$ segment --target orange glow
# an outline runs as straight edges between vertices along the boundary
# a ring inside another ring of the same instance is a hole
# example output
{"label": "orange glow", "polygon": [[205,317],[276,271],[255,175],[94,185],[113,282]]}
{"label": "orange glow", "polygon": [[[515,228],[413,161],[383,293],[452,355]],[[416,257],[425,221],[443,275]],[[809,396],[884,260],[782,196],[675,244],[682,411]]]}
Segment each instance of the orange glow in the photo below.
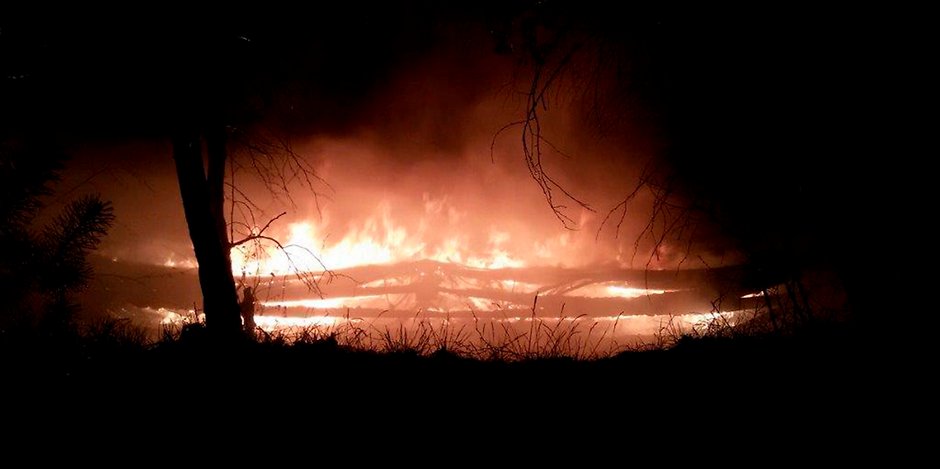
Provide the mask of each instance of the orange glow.
{"label": "orange glow", "polygon": [[[380,346],[388,329],[414,334],[432,327],[470,332],[469,342],[491,344],[506,340],[510,350],[522,343],[519,338],[532,335],[532,344],[556,334],[573,334],[564,340],[606,341],[612,350],[643,337],[648,338],[669,330],[693,331],[716,319],[714,314],[688,312],[707,311],[709,303],[691,297],[696,287],[658,274],[646,280],[620,260],[620,252],[604,251],[591,232],[561,231],[539,231],[524,220],[475,219],[452,205],[447,197],[436,199],[425,194],[418,208],[394,197],[367,208],[351,221],[336,222],[329,211],[272,225],[264,234],[281,242],[244,243],[231,251],[233,271],[247,285],[254,283],[259,301],[255,321],[260,329],[269,332],[312,328],[322,333],[350,333]],[[299,272],[311,273],[320,283],[315,293],[292,277]],[[193,322],[184,313],[164,312],[162,324]],[[734,316],[721,313],[727,321]]]}
{"label": "orange glow", "polygon": [[[292,333],[309,333],[312,328],[314,337],[334,337],[340,342],[378,351],[388,345],[389,333],[394,337],[424,337],[432,341],[434,337],[462,337],[461,343],[468,347],[464,354],[485,358],[492,347],[508,349],[519,346],[520,358],[531,357],[553,344],[559,336],[582,341],[571,343],[576,346],[565,351],[579,357],[590,349],[602,356],[619,352],[626,347],[649,343],[659,335],[672,340],[679,334],[700,332],[716,321],[734,325],[740,316],[747,317],[747,311],[728,311],[677,315],[637,315],[540,317],[529,314],[498,315],[481,318],[476,317],[416,316],[408,318],[352,318],[348,316],[324,315],[289,316],[263,315],[255,316],[256,325],[267,333],[282,332],[289,341],[293,337],[311,337],[307,335],[292,336]],[[184,312],[176,312],[162,308],[143,308],[151,313],[165,316],[160,323],[164,325],[183,325],[191,322]],[[471,297],[472,301],[485,301],[485,299]],[[576,348],[579,343],[586,348]]]}
{"label": "orange glow", "polygon": [[[642,288],[634,282],[591,280],[596,274],[588,274],[582,279],[564,274],[539,274],[536,267],[565,268],[559,258],[583,267],[595,262],[591,256],[591,244],[585,244],[583,235],[570,230],[535,238],[524,223],[509,229],[497,225],[477,226],[467,226],[467,215],[450,205],[447,198],[435,199],[425,195],[419,212],[404,210],[406,216],[396,220],[393,208],[402,205],[383,200],[365,217],[340,225],[340,237],[327,211],[321,218],[286,224],[283,232],[270,235],[281,240],[283,250],[273,243],[240,246],[231,252],[234,273],[259,278],[282,278],[288,285],[292,273],[311,272],[322,281],[316,293],[294,290],[268,293],[261,303],[263,308],[284,308],[284,316],[298,316],[311,309],[341,315],[343,309],[359,309],[364,315],[375,315],[385,311],[404,313],[492,313],[531,310],[535,296],[541,297],[537,313],[550,313],[566,306],[576,308],[576,314],[601,315],[625,310],[629,313],[649,315],[648,306],[635,307],[628,300],[670,294],[681,290],[658,288]],[[320,274],[327,269],[342,274],[338,279]]]}
{"label": "orange glow", "polygon": [[[170,256],[163,262],[163,266],[171,268],[192,269],[197,267],[195,260],[191,259],[185,259],[179,260],[172,256]],[[113,261],[117,261],[116,257]]]}
{"label": "orange glow", "polygon": [[[326,269],[336,270],[369,265],[379,265],[426,259],[484,269],[521,268],[528,264],[513,252],[510,234],[492,228],[485,246],[473,250],[467,236],[450,231],[459,231],[449,224],[435,224],[436,213],[428,213],[416,223],[417,227],[410,230],[392,219],[390,204],[384,201],[376,208],[375,213],[360,223],[350,223],[341,238],[331,242],[332,236],[321,227],[326,223],[305,221],[288,224],[287,232],[278,237],[285,249],[279,249],[272,243],[264,244],[260,252],[253,245],[243,245],[233,249],[231,255],[234,273],[252,275],[287,275],[297,272],[319,272]],[[545,245],[539,246],[539,254],[545,255]],[[432,209],[439,210],[430,200],[426,205]],[[449,220],[460,219],[452,214]],[[428,239],[438,240],[432,243]]]}
{"label": "orange glow", "polygon": [[660,295],[671,292],[678,291],[676,290],[646,289],[627,286],[627,284],[622,282],[603,282],[586,285],[565,293],[566,296],[571,296],[593,298],[617,298],[632,299],[650,295]]}

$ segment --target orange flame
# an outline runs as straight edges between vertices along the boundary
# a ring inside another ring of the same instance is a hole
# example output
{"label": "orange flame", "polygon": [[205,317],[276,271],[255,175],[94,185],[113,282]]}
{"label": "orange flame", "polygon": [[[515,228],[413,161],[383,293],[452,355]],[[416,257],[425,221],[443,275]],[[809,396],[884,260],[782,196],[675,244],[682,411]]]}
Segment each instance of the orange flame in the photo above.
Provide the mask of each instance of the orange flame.
{"label": "orange flame", "polygon": [[[270,244],[263,246],[259,251],[257,246],[240,246],[232,250],[233,272],[251,275],[285,275],[297,272],[315,272],[327,269],[334,270],[367,265],[386,264],[427,259],[482,269],[522,268],[530,264],[513,251],[513,241],[509,233],[495,228],[490,229],[485,247],[473,250],[468,235],[459,233],[459,215],[451,208],[442,223],[434,223],[434,219],[442,213],[442,202],[427,201],[425,217],[418,221],[417,228],[410,229],[392,219],[390,203],[380,203],[374,214],[360,223],[350,223],[344,235],[338,240],[331,243],[329,234],[323,227],[329,223],[306,221],[289,224],[282,238],[282,249]],[[550,246],[559,246],[558,240],[545,240],[536,244],[531,257],[538,259],[547,257]],[[559,245],[565,245],[568,234],[564,233]]]}

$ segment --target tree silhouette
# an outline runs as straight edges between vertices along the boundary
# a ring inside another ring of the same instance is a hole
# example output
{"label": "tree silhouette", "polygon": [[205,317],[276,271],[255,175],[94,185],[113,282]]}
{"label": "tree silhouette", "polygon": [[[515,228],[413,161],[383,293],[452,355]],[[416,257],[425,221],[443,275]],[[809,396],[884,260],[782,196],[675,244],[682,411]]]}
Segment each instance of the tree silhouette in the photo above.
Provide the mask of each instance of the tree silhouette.
{"label": "tree silhouette", "polygon": [[208,151],[208,173],[203,168],[203,157],[201,135],[194,132],[180,132],[173,140],[173,152],[184,210],[197,262],[207,326],[211,330],[223,335],[234,336],[241,328],[237,294],[229,254],[229,244],[222,205],[224,168],[225,164],[224,141],[218,141],[222,136],[209,134],[206,140]]}
{"label": "tree silhouette", "polygon": [[[199,268],[208,328],[228,337],[236,333],[239,316],[229,254],[234,245],[248,250],[268,243],[283,248],[266,230],[278,214],[264,214],[235,184],[234,177],[254,176],[275,196],[291,202],[290,188],[304,187],[317,197],[324,186],[309,163],[295,153],[283,135],[296,128],[315,128],[327,133],[348,128],[356,105],[387,69],[402,43],[422,44],[431,23],[421,4],[412,5],[423,12],[417,18],[396,2],[319,6],[315,19],[306,14],[285,15],[283,10],[257,8],[160,10],[118,21],[81,11],[52,18],[41,11],[15,12],[0,18],[0,103],[0,125],[7,133],[45,132],[50,140],[69,141],[161,140],[171,142],[183,207]],[[318,277],[297,273],[314,290]],[[278,132],[259,131],[261,122]],[[422,26],[409,29],[408,22]]]}
{"label": "tree silhouette", "polygon": [[[236,338],[242,328],[236,285],[232,271],[231,252],[234,247],[250,246],[260,252],[265,244],[273,245],[291,258],[284,246],[266,231],[285,213],[267,214],[240,188],[235,179],[240,175],[260,181],[272,197],[292,205],[294,201],[291,191],[300,189],[311,195],[319,207],[320,188],[330,188],[317,174],[311,164],[293,150],[289,140],[277,132],[266,131],[258,124],[266,108],[271,105],[276,86],[271,82],[280,79],[264,66],[273,50],[256,50],[251,39],[240,34],[237,23],[209,26],[197,23],[184,27],[172,43],[159,46],[170,50],[174,72],[167,83],[173,110],[166,115],[182,203],[197,263],[207,328],[215,337]],[[317,293],[319,275],[295,269],[296,277]],[[244,70],[236,74],[231,68],[240,64]]]}
{"label": "tree silhouette", "polygon": [[[257,47],[253,40],[254,13],[225,18],[195,9],[118,22],[85,14],[66,21],[27,11],[0,17],[0,102],[0,128],[3,136],[41,135],[40,140],[83,144],[85,140],[156,139],[171,142],[181,199],[198,266],[208,328],[230,338],[240,331],[240,319],[229,254],[233,246],[277,242],[264,231],[273,219],[250,202],[233,181],[237,174],[254,174],[275,197],[288,195],[290,185],[305,185],[312,190],[320,183],[309,164],[292,151],[287,140],[258,132],[255,125],[272,101],[272,92],[287,73],[282,70],[291,41],[279,39],[279,29],[263,27],[259,34],[270,40]],[[11,223],[1,228],[4,238],[13,239],[23,231],[11,227],[27,224],[47,180],[57,159],[43,153],[18,161],[19,175],[1,188],[6,202],[0,212]],[[304,280],[314,284],[314,276],[300,274]]]}
{"label": "tree silhouette", "polygon": [[[173,153],[183,206],[197,262],[207,328],[220,337],[236,337],[241,329],[241,317],[231,260],[231,249],[252,242],[259,250],[264,243],[272,244],[285,253],[290,261],[292,256],[280,241],[265,233],[285,212],[271,218],[262,225],[256,217],[261,210],[243,192],[239,191],[234,180],[234,166],[246,166],[262,181],[273,196],[283,195],[292,202],[289,186],[295,181],[307,187],[316,200],[319,196],[315,185],[321,181],[311,166],[303,158],[292,151],[287,143],[280,145],[254,135],[244,142],[242,155],[247,162],[238,163],[230,157],[227,147],[228,139],[223,126],[217,126],[215,132],[178,132],[173,141]],[[295,269],[296,277],[315,292],[319,293],[319,277],[313,273]],[[229,210],[226,212],[226,188],[230,189]],[[325,274],[330,275],[329,269],[321,263]],[[236,206],[242,217],[236,219]],[[206,148],[204,159],[202,142]],[[228,182],[225,174],[231,174]]]}

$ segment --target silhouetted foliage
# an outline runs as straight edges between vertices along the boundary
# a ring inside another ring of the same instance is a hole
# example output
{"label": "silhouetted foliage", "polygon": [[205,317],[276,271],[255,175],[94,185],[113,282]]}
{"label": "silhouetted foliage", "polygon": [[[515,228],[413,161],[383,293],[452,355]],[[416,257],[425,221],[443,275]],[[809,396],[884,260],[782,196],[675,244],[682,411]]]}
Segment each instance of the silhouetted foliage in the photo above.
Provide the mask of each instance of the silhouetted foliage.
{"label": "silhouetted foliage", "polygon": [[37,241],[45,269],[42,275],[42,287],[49,291],[72,291],[82,288],[88,281],[93,273],[86,259],[86,254],[96,248],[114,220],[113,210],[109,202],[103,201],[96,195],[88,195],[69,203],[62,213],[44,228]]}
{"label": "silhouetted foliage", "polygon": [[3,202],[0,206],[0,237],[6,238],[24,230],[33,219],[42,205],[40,198],[52,193],[49,183],[55,181],[64,156],[53,149],[43,148],[33,143],[27,145],[20,139],[10,139],[0,143],[0,198]]}
{"label": "silhouetted foliage", "polygon": [[114,220],[113,210],[109,202],[103,201],[96,195],[88,195],[68,203],[60,214],[42,226],[36,227],[35,218],[43,206],[42,197],[53,194],[49,184],[58,178],[57,171],[64,157],[55,149],[29,143],[5,143],[0,146],[0,179],[2,186],[2,211],[7,218],[0,231],[0,283],[4,292],[0,306],[0,326],[33,326],[41,323],[53,328],[68,326],[77,307],[71,301],[71,294],[81,290],[91,278],[93,272],[86,259],[87,254],[96,248]]}

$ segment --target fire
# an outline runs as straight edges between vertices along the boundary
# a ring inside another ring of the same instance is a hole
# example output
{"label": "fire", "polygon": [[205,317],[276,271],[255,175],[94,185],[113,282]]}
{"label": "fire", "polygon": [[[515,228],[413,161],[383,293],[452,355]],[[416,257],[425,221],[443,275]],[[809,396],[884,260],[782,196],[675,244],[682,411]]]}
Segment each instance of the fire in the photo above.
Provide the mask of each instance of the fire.
{"label": "fire", "polygon": [[[540,297],[539,314],[553,313],[544,309],[583,308],[577,313],[608,314],[630,307],[649,315],[648,304],[638,306],[628,302],[644,297],[661,297],[681,290],[638,286],[635,281],[605,280],[606,273],[580,273],[556,270],[595,264],[596,254],[584,240],[584,235],[567,230],[543,236],[533,236],[526,224],[510,219],[500,226],[494,221],[468,226],[466,214],[451,205],[447,198],[434,199],[426,195],[417,209],[385,200],[376,205],[369,216],[337,226],[326,212],[321,218],[293,222],[270,236],[283,241],[241,245],[232,252],[233,271],[264,285],[267,293],[260,304],[265,308],[276,308],[295,316],[313,310],[334,314],[351,309],[366,315],[425,311],[434,313],[469,312],[491,313],[532,309],[534,297]],[[302,291],[290,278],[299,272],[311,273],[319,282],[317,292]],[[327,270],[341,274],[340,281],[332,282],[336,277],[325,274]],[[566,267],[559,259],[569,261]]]}
{"label": "fire", "polygon": [[[477,218],[474,223],[445,197],[438,200],[425,195],[419,206],[408,206],[406,202],[385,200],[351,221],[337,222],[327,210],[322,216],[298,217],[292,222],[271,226],[260,240],[239,245],[231,253],[233,272],[246,284],[254,285],[259,304],[255,321],[264,331],[315,328],[340,332],[357,320],[356,326],[372,334],[403,325],[414,329],[416,320],[449,321],[450,326],[484,333],[496,330],[511,336],[536,331],[594,330],[613,342],[659,333],[665,324],[690,331],[713,319],[714,315],[689,311],[706,311],[710,304],[695,296],[694,287],[659,274],[649,278],[617,261],[619,252],[597,245],[594,232],[540,231],[525,220]],[[192,313],[166,311],[160,313],[163,324],[176,324],[199,319]],[[319,282],[315,291],[292,275],[307,272]],[[165,265],[183,265],[179,259],[168,258]],[[253,226],[253,233],[259,234],[261,227]],[[510,327],[518,322],[519,332]]]}
{"label": "fire", "polygon": [[267,307],[321,309],[337,309],[353,307],[359,307],[364,304],[373,303],[377,300],[384,303],[383,297],[378,295],[362,295],[364,296],[350,297],[314,298],[296,300],[276,301],[268,301],[262,302],[263,306]]}
{"label": "fire", "polygon": [[329,328],[336,325],[343,319],[333,316],[327,316],[283,317],[264,315],[259,315],[254,318],[257,326],[267,332],[295,328],[304,329],[302,328],[321,327]]}
{"label": "fire", "polygon": [[[360,223],[351,222],[340,239],[331,242],[331,234],[326,228],[329,222],[302,221],[289,224],[285,233],[280,237],[283,250],[272,243],[240,246],[232,251],[233,272],[249,275],[287,275],[298,272],[317,272],[325,270],[336,270],[369,265],[384,265],[407,261],[431,260],[481,269],[523,268],[530,264],[514,252],[514,241],[508,232],[494,228],[489,230],[488,238],[483,246],[475,245],[460,225],[461,217],[452,207],[443,218],[444,223],[435,223],[435,219],[442,212],[445,201],[425,201],[425,216],[409,227],[392,219],[390,202],[381,202],[374,214]],[[559,243],[548,240],[537,244],[532,257],[546,258],[547,246]]]}
{"label": "fire", "polygon": [[264,275],[269,274],[284,275],[296,272],[314,272],[329,269],[340,269],[364,265],[393,263],[411,258],[423,249],[422,243],[409,243],[408,234],[403,228],[393,226],[387,219],[383,225],[378,225],[372,220],[367,220],[363,227],[354,227],[338,242],[328,246],[323,245],[328,236],[322,232],[318,226],[311,222],[292,223],[289,227],[289,237],[282,250],[274,246],[266,246],[261,253],[247,249],[235,249],[232,253],[233,271]]}
{"label": "fire", "polygon": [[591,298],[616,298],[633,299],[651,295],[662,295],[666,293],[674,292],[678,290],[650,289],[633,287],[623,282],[604,282],[602,283],[596,283],[580,287],[565,294],[568,296],[575,296]]}
{"label": "fire", "polygon": [[[176,256],[168,256],[162,265],[166,267],[173,268],[189,269],[193,269],[197,267],[197,265],[195,261],[191,259],[183,259],[181,260],[174,257]],[[117,263],[117,258],[114,258],[113,261]]]}

